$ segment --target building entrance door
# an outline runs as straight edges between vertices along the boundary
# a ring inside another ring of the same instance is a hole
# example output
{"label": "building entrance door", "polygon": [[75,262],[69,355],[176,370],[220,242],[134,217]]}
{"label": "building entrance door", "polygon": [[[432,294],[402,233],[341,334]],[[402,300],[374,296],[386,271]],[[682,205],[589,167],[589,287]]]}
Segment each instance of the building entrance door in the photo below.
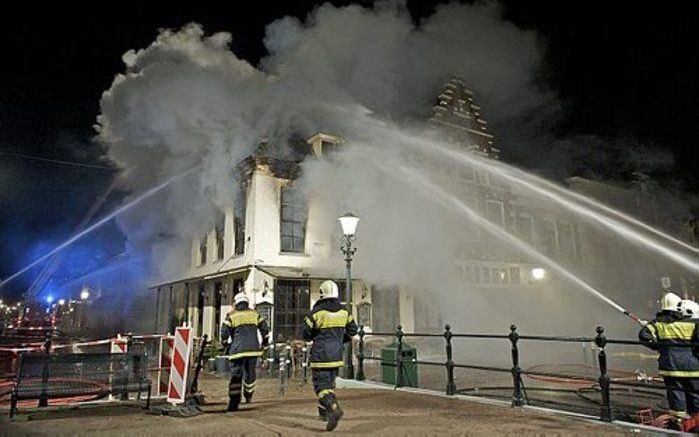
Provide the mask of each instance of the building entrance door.
{"label": "building entrance door", "polygon": [[274,315],[273,334],[275,342],[284,342],[302,338],[302,332],[304,323],[303,319],[310,310],[310,281],[302,281],[277,280],[276,284],[274,298]]}

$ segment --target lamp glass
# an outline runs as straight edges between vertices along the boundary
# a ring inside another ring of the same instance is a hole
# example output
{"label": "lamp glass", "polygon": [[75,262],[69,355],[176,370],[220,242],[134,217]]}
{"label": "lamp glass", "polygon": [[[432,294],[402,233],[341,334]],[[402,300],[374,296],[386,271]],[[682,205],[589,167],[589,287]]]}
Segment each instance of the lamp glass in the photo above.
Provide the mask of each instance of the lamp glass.
{"label": "lamp glass", "polygon": [[350,212],[348,212],[339,218],[343,233],[346,236],[354,236],[355,234],[357,225],[359,221],[359,217]]}
{"label": "lamp glass", "polygon": [[546,271],[542,268],[538,267],[531,270],[532,277],[536,280],[540,280],[544,278],[546,274]]}
{"label": "lamp glass", "polygon": [[87,289],[83,289],[80,294],[80,298],[83,300],[87,300],[89,297],[89,292]]}

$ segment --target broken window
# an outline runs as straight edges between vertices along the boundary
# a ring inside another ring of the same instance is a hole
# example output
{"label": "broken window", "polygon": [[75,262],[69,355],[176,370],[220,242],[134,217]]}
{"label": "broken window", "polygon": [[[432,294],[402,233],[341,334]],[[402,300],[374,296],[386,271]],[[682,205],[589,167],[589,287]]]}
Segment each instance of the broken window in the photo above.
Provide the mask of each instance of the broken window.
{"label": "broken window", "polygon": [[281,190],[280,233],[281,245],[281,252],[286,252],[303,253],[305,250],[305,236],[308,211],[307,204],[304,194],[298,188],[293,185],[283,186]]}
{"label": "broken window", "polygon": [[215,226],[215,230],[216,250],[217,260],[221,260],[224,258],[224,254],[225,246],[224,248],[225,234],[225,214],[222,212],[218,214]]}
{"label": "broken window", "polygon": [[199,245],[199,257],[200,263],[198,264],[202,265],[206,264],[207,260],[207,234],[205,234],[200,238]]}
{"label": "broken window", "polygon": [[239,190],[235,200],[234,207],[234,255],[240,255],[244,254],[245,244],[245,227],[246,205],[246,190],[244,186],[239,189]]}

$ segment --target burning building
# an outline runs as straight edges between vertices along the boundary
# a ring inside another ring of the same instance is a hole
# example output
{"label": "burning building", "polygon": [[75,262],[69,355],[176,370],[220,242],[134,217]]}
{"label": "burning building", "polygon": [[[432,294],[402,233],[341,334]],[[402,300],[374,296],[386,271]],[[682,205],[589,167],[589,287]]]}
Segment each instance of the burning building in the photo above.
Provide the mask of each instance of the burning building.
{"label": "burning building", "polygon": [[[329,232],[322,204],[298,187],[303,161],[309,159],[331,159],[334,153],[353,146],[351,140],[320,132],[308,138],[291,140],[283,152],[265,140],[235,167],[237,194],[218,216],[213,229],[192,239],[188,266],[175,278],[152,286],[157,309],[153,328],[162,333],[187,320],[193,327],[196,335],[217,337],[220,324],[232,305],[234,295],[243,290],[247,291],[253,305],[270,321],[273,339],[278,342],[300,338],[303,318],[315,302],[319,284],[326,279],[334,279],[341,286],[341,301],[346,302],[344,275],[339,254],[341,237],[338,225],[334,234]],[[616,291],[615,297],[623,297],[629,290],[621,283],[626,276],[615,272],[606,237],[570,211],[541,199],[483,167],[452,163],[433,172],[443,184],[457,187],[461,199],[490,222],[512,234],[544,255],[590,280],[593,285],[607,291]],[[529,294],[536,304],[563,318],[560,308],[570,308],[569,297],[559,292],[564,286],[540,262],[501,241],[491,238],[476,225],[458,217],[458,235],[454,235],[458,249],[451,257],[462,287],[488,297],[492,307],[507,305],[515,295]],[[440,332],[443,328],[442,307],[410,284],[378,285],[360,277],[353,280],[352,305],[357,321],[369,331],[392,332],[399,323],[405,331]],[[500,152],[474,95],[460,78],[454,76],[442,88],[426,127],[429,134],[439,138],[451,148],[497,162],[500,158]],[[665,264],[649,262],[643,270],[646,285],[636,291],[641,301],[652,301],[658,293],[660,277],[667,271]],[[410,152],[410,159],[417,168],[436,166],[424,150]],[[615,190],[609,186],[576,178],[568,181],[572,189],[587,194],[585,186],[605,186],[606,191]],[[534,318],[529,327],[550,328],[550,319]],[[614,204],[624,200],[602,199]]]}

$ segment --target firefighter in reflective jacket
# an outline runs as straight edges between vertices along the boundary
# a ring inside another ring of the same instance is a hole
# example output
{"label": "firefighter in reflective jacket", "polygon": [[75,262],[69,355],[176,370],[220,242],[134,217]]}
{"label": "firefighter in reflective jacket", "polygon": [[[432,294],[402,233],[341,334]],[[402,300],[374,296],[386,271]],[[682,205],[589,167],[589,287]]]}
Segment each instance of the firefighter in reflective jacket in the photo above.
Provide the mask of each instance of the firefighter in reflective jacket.
{"label": "firefighter in reflective jacket", "polygon": [[319,299],[304,320],[304,339],[313,341],[310,356],[310,363],[314,388],[319,400],[319,412],[322,419],[327,421],[326,430],[331,431],[336,427],[343,413],[339,406],[334,392],[335,380],[339,368],[343,366],[343,343],[351,341],[352,337],[357,334],[358,328],[351,316],[338,300],[339,293],[338,286],[332,281],[324,281],[319,288]]}
{"label": "firefighter in reflective jacket", "polygon": [[663,377],[666,387],[670,413],[679,420],[688,414],[693,415],[699,413],[699,361],[696,349],[687,345],[699,342],[699,328],[697,319],[692,319],[681,313],[681,298],[673,293],[666,293],[661,300],[661,310],[653,321],[649,322],[639,333],[639,340],[648,347],[659,352],[659,374]]}
{"label": "firefighter in reflective jacket", "polygon": [[229,398],[228,411],[237,411],[241,400],[241,382],[246,403],[251,403],[255,387],[256,375],[255,370],[258,358],[262,353],[257,333],[259,329],[262,339],[262,347],[267,346],[269,331],[266,321],[257,311],[249,308],[249,301],[245,293],[241,292],[234,296],[235,309],[227,314],[221,328],[221,340],[226,343],[230,337],[232,341],[227,346],[229,358],[231,362],[231,377],[229,385]]}

